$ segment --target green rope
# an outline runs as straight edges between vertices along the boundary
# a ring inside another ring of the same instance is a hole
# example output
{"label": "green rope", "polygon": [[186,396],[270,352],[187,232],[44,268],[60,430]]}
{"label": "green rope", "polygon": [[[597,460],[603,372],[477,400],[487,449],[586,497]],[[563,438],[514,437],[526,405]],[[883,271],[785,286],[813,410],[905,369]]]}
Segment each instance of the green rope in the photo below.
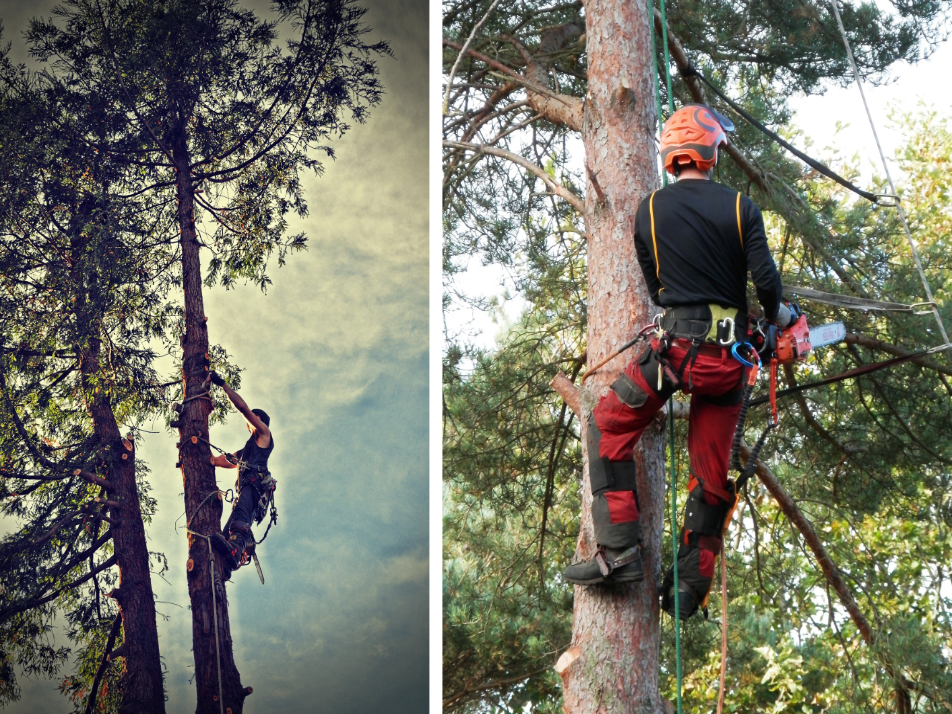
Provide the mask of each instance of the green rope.
{"label": "green rope", "polygon": [[676,694],[678,714],[682,713],[682,667],[680,625],[680,598],[678,568],[678,560],[679,540],[677,534],[677,511],[676,478],[674,458],[675,449],[674,438],[674,419],[673,398],[670,398],[668,406],[669,412],[669,462],[671,505],[671,528],[673,552],[673,575],[675,626],[676,670],[677,690]]}
{"label": "green rope", "polygon": [[[677,502],[676,489],[674,429],[673,395],[668,402],[669,425],[669,463],[671,506],[671,529],[673,553],[673,577],[676,663],[676,698],[678,714],[682,714],[682,660],[681,651],[679,578],[677,557],[679,546],[677,531]],[[667,39],[667,26],[664,0],[660,0],[665,77],[669,113],[673,113],[674,107],[670,71],[670,60]],[[654,9],[653,0],[649,0],[649,20],[652,55],[654,66],[654,76],[660,80],[654,26]],[[659,84],[658,80],[654,81],[659,129],[663,128],[663,120]],[[668,183],[667,171],[662,168],[662,182],[665,187]]]}

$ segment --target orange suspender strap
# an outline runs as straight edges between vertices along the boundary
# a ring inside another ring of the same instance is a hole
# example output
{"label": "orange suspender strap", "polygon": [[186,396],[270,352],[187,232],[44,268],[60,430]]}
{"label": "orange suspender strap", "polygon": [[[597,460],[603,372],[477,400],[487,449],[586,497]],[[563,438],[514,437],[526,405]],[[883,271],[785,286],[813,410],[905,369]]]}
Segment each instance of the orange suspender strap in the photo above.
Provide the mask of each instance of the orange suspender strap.
{"label": "orange suspender strap", "polygon": [[741,192],[738,192],[736,202],[736,213],[738,230],[742,251],[744,246],[742,226],[741,215]]}
{"label": "orange suspender strap", "polygon": [[[661,283],[660,276],[660,264],[658,254],[653,206],[653,200],[656,192],[652,192],[649,201],[649,210],[651,226],[652,239],[656,264],[656,277],[658,278],[659,284]],[[659,294],[665,288],[662,286],[659,291]]]}

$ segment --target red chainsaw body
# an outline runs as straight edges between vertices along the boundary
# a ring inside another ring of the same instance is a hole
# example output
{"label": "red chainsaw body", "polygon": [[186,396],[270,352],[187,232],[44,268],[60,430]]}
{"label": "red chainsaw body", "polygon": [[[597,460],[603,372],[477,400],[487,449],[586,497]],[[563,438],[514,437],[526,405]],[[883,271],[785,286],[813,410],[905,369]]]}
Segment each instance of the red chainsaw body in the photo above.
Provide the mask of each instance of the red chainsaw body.
{"label": "red chainsaw body", "polygon": [[797,321],[790,327],[778,333],[777,338],[776,353],[778,364],[788,364],[806,359],[813,346],[810,340],[810,331],[805,314],[801,314]]}

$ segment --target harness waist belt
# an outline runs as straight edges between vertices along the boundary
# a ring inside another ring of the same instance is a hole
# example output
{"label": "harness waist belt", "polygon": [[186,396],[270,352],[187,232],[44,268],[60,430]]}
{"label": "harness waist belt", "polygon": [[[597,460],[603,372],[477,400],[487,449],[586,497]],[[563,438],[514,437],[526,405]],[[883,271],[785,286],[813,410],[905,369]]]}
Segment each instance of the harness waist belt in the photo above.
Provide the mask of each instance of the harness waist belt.
{"label": "harness waist belt", "polygon": [[[723,355],[725,349],[729,347],[706,343],[698,346],[698,353],[704,355],[719,357]],[[672,344],[681,349],[688,350],[692,348],[693,343],[686,339],[676,338]]]}
{"label": "harness waist belt", "polygon": [[742,341],[746,339],[748,328],[748,316],[745,310],[732,307],[725,307],[715,304],[710,305],[680,306],[665,308],[661,322],[661,328],[676,338],[724,346],[729,346],[737,341]]}

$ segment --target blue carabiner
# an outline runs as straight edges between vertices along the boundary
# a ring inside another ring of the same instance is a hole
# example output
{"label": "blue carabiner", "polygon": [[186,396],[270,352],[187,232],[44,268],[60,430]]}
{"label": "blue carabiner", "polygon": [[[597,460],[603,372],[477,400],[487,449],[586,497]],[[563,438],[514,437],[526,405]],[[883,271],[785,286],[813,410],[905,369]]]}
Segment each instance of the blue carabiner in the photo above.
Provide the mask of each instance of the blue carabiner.
{"label": "blue carabiner", "polygon": [[[745,342],[736,342],[731,349],[731,353],[734,358],[745,366],[752,368],[756,366],[754,363],[747,360],[738,354],[738,349],[741,347],[748,347],[752,354],[757,355],[757,353],[752,344]],[[760,362],[758,354],[758,364]]]}

